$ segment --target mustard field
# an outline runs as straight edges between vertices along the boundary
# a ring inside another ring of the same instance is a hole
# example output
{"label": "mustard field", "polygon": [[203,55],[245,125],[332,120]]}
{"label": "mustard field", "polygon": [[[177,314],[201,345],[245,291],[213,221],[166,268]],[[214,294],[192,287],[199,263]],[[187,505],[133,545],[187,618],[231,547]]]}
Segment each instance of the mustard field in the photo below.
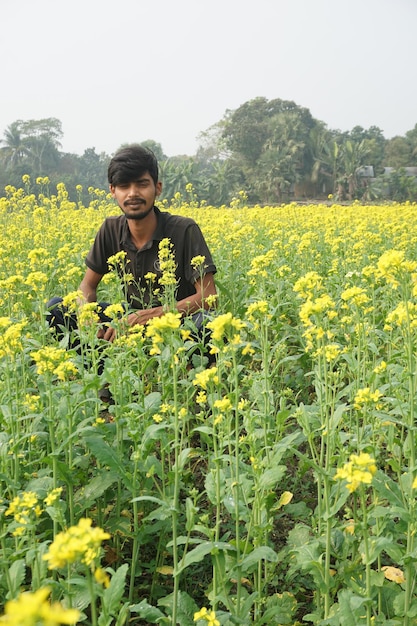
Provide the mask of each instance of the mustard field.
{"label": "mustard field", "polygon": [[[201,227],[217,265],[218,310],[209,324],[214,365],[210,367],[188,325],[169,312],[155,323],[126,332],[120,317],[124,286],[113,269],[101,282],[99,299],[111,302],[118,336],[112,345],[97,339],[94,306],[80,314],[79,349],[68,349],[67,336],[59,343],[51,334],[46,319],[46,304],[52,296],[61,295],[70,307],[84,272],[84,258],[105,216],[120,212],[106,192],[90,188],[90,205],[70,201],[64,185],[49,190],[48,179],[24,180],[21,190],[9,186],[0,202],[0,611],[4,624],[90,624],[94,626],[164,624],[229,626],[237,624],[350,626],[361,625],[410,626],[417,623],[416,565],[417,561],[417,205],[408,203],[379,206],[297,205],[246,207],[244,194],[220,209],[185,201],[178,195],[160,208],[193,217]],[[108,383],[115,403],[106,407],[98,398],[98,389]]]}

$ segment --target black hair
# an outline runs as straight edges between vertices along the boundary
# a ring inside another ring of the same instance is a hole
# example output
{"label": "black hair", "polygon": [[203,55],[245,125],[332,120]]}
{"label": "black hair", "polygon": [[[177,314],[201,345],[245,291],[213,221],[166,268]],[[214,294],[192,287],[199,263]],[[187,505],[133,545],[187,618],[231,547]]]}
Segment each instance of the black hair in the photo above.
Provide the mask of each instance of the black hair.
{"label": "black hair", "polygon": [[158,167],[158,163],[154,153],[149,149],[137,144],[132,144],[127,146],[120,148],[111,159],[108,169],[108,181],[110,185],[115,186],[133,181],[148,171],[156,186],[159,176]]}

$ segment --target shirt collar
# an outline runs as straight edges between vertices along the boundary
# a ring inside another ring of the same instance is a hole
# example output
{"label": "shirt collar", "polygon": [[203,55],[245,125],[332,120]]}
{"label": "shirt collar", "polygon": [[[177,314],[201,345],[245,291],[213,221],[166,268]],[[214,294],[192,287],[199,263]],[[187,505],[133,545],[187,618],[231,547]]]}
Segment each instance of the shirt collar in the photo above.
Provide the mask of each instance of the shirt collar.
{"label": "shirt collar", "polygon": [[[165,220],[163,219],[163,215],[161,211],[158,207],[154,205],[154,210],[157,220],[157,225],[155,230],[151,241],[160,241],[165,238]],[[129,246],[133,246],[131,239],[130,231],[128,225],[128,221],[126,217],[124,216],[121,237],[121,243]]]}

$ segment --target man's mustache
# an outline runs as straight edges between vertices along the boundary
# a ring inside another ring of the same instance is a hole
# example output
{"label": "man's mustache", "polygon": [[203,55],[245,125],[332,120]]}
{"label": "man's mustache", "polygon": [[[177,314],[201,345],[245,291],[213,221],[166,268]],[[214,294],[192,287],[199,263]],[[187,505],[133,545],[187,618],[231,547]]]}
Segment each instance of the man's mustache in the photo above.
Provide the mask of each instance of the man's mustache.
{"label": "man's mustache", "polygon": [[128,206],[132,204],[146,204],[145,200],[144,200],[140,198],[133,198],[129,200],[124,202],[124,206]]}

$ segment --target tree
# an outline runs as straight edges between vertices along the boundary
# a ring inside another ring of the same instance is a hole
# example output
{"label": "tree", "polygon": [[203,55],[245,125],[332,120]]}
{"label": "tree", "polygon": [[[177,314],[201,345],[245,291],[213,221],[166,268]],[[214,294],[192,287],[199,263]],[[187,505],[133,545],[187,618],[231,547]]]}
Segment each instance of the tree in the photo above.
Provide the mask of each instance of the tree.
{"label": "tree", "polygon": [[39,120],[18,120],[12,123],[5,132],[3,160],[8,168],[13,170],[19,165],[24,165],[27,173],[37,176],[44,174],[49,174],[57,169],[59,161],[59,151],[62,134],[61,122],[55,118],[46,118]]}
{"label": "tree", "polygon": [[405,137],[396,136],[386,142],[385,150],[384,154],[385,166],[394,168],[395,170],[405,167],[410,166],[412,158],[412,150],[410,144]]}
{"label": "tree", "polygon": [[[307,149],[309,133],[317,123],[308,109],[300,107],[293,102],[276,99],[269,101],[265,98],[256,98],[243,104],[234,112],[228,111],[223,121],[224,126],[223,135],[226,146],[241,166],[246,178],[248,190],[252,196],[252,200],[270,201],[281,200],[282,194],[305,176],[310,173],[312,164],[310,155]],[[274,183],[270,181],[272,175]]]}
{"label": "tree", "polygon": [[168,158],[166,154],[164,152],[161,144],[151,139],[150,139],[140,142],[140,145],[151,150],[155,155],[159,163],[166,160]]}
{"label": "tree", "polygon": [[7,127],[4,133],[4,138],[0,140],[1,148],[1,158],[4,165],[9,170],[14,168],[22,163],[29,153],[28,147],[22,135],[21,125],[19,121],[15,121]]}
{"label": "tree", "polygon": [[408,143],[410,147],[411,152],[411,156],[410,163],[407,165],[413,166],[417,166],[417,123],[412,130],[406,132],[405,136]]}
{"label": "tree", "polygon": [[311,156],[312,167],[310,176],[312,183],[317,185],[320,192],[325,193],[331,191],[333,194],[335,190],[335,181],[337,177],[340,150],[337,142],[334,133],[328,130],[325,124],[320,123],[310,130],[308,145],[308,149]]}
{"label": "tree", "polygon": [[103,152],[99,154],[97,154],[94,147],[86,149],[81,157],[78,157],[79,161],[79,172],[80,178],[79,183],[86,187],[93,186],[97,188],[105,188],[108,186],[107,171],[108,165],[110,161],[110,156]]}
{"label": "tree", "polygon": [[354,144],[361,144],[363,141],[363,146],[366,151],[368,160],[367,165],[373,166],[376,175],[383,172],[384,158],[384,150],[386,142],[381,129],[376,126],[372,126],[367,130],[366,130],[359,126],[355,126],[349,134],[348,137]]}
{"label": "tree", "polygon": [[201,176],[203,179],[203,198],[210,204],[216,206],[227,205],[240,189],[244,188],[244,178],[241,170],[235,162],[231,159],[211,161],[201,172]]}
{"label": "tree", "polygon": [[347,199],[352,200],[356,198],[359,186],[359,173],[362,166],[366,164],[367,158],[369,153],[369,149],[365,141],[356,142],[346,139],[341,147],[341,152],[340,169],[338,173],[337,186],[337,196],[339,200]]}
{"label": "tree", "polygon": [[161,177],[163,183],[161,199],[172,200],[176,193],[180,193],[184,197],[186,193],[186,185],[191,182],[198,195],[201,182],[197,174],[196,164],[193,158],[179,156],[170,158],[160,163]]}

